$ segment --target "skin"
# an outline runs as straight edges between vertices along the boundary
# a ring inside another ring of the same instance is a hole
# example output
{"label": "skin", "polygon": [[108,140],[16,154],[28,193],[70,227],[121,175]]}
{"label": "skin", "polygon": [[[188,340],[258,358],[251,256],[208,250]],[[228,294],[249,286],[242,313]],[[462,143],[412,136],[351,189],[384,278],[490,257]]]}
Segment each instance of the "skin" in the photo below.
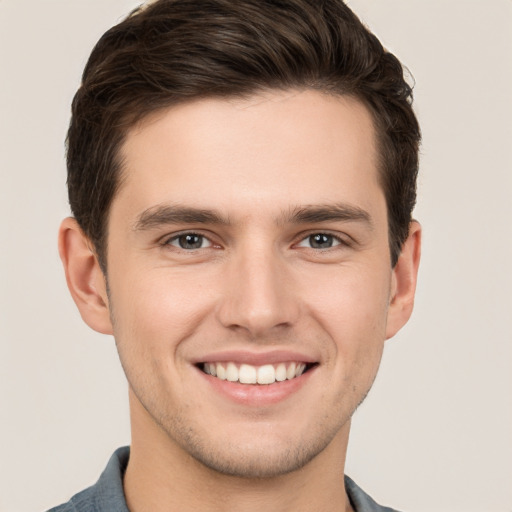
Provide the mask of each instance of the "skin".
{"label": "skin", "polygon": [[[391,268],[385,199],[377,178],[375,133],[370,115],[363,105],[352,98],[328,96],[314,91],[267,92],[244,100],[209,99],[187,103],[153,115],[129,131],[122,151],[125,163],[123,184],[113,201],[108,224],[108,288],[91,245],[73,219],[65,219],[60,230],[60,249],[69,287],[85,321],[95,330],[114,335],[130,388],[132,448],[124,483],[129,510],[262,510],[350,510],[342,480],[351,416],[372,386],[386,341],[407,322],[412,310],[420,249],[420,226],[413,222],[397,266]],[[299,378],[302,384],[274,402],[268,399],[273,384],[241,401],[220,392],[196,365],[228,351],[234,357],[261,357],[283,353],[315,362],[314,368]],[[198,248],[182,247],[184,233],[199,235]],[[314,245],[314,234],[326,234],[323,246]]]}

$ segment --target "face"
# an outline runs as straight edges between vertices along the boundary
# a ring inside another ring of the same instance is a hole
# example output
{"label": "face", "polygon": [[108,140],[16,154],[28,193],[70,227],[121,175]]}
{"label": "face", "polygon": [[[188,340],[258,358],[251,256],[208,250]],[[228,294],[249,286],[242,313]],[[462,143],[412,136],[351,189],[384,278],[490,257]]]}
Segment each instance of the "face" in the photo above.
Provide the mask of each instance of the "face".
{"label": "face", "polygon": [[389,326],[390,304],[396,285],[390,262],[385,199],[377,178],[375,136],[369,112],[356,100],[308,91],[264,93],[245,100],[208,99],[177,106],[151,117],[129,132],[123,150],[125,179],[111,206],[107,258],[110,314],[117,347],[132,392],[131,408],[139,434],[162,436],[170,448],[188,454],[206,466],[223,473],[244,476],[273,476],[299,469],[342,438],[346,440],[350,417],[369,389],[375,377],[386,338],[393,334]]}

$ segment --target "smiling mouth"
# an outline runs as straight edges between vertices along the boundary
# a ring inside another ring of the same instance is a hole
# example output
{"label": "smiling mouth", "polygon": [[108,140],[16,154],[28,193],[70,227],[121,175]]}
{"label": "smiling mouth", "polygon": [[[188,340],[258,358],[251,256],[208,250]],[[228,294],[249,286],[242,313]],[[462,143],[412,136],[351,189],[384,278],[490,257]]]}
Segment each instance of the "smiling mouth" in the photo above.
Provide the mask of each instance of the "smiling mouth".
{"label": "smiling mouth", "polygon": [[203,372],[216,378],[222,380],[244,384],[252,384],[267,385],[294,379],[299,377],[317,365],[315,364],[300,362],[290,362],[274,364],[268,364],[260,366],[255,366],[247,364],[237,364],[233,362],[223,362],[209,363],[208,362],[197,365]]}

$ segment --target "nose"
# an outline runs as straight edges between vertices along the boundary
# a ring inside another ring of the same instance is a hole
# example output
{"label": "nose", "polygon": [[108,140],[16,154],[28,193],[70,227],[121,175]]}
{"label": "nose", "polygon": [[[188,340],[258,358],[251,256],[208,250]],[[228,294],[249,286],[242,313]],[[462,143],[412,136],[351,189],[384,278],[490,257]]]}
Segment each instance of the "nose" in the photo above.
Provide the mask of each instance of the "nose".
{"label": "nose", "polygon": [[299,299],[294,292],[294,281],[285,258],[272,248],[248,248],[231,259],[225,278],[222,299],[218,312],[219,319],[223,326],[232,330],[244,331],[252,338],[260,338],[276,336],[278,332],[291,327],[296,323],[299,317]]}

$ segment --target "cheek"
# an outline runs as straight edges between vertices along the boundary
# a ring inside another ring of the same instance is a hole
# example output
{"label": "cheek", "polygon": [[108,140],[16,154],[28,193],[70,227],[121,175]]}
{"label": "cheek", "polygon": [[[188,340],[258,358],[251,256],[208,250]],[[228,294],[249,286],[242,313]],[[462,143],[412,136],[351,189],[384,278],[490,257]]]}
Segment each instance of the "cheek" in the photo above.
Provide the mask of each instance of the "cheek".
{"label": "cheek", "polygon": [[390,271],[374,271],[366,266],[363,268],[340,268],[338,272],[331,272],[328,278],[317,280],[316,293],[310,294],[310,311],[316,322],[328,336],[330,348],[328,364],[335,368],[335,374],[340,380],[338,384],[339,389],[346,390],[349,385],[353,399],[353,404],[355,408],[370,388],[379,367],[385,339],[390,283]]}
{"label": "cheek", "polygon": [[340,268],[323,276],[317,276],[314,289],[310,289],[308,301],[318,320],[327,325],[334,336],[338,331],[347,342],[351,339],[354,343],[367,342],[374,338],[384,340],[390,289],[390,278],[391,272],[379,272],[367,267],[359,268]]}
{"label": "cheek", "polygon": [[[127,279],[117,281],[111,288],[111,301],[113,308],[113,317],[114,335],[120,359],[127,378],[136,396],[152,410],[158,411],[158,402],[164,395],[170,403],[177,404],[175,397],[186,396],[187,390],[182,387],[184,365],[178,364],[182,359],[182,341],[191,336],[201,323],[208,309],[208,294],[198,292],[193,284],[184,277],[171,276],[168,269],[141,274],[139,278],[127,273]],[[173,395],[168,395],[171,388]]]}
{"label": "cheek", "polygon": [[164,353],[173,353],[182,339],[191,335],[209,309],[210,300],[207,291],[199,280],[169,272],[169,269],[156,269],[148,273],[141,273],[139,278],[131,278],[117,281],[117,287],[113,283],[111,297],[113,308],[113,320],[116,339],[122,344],[130,344],[130,350]]}

